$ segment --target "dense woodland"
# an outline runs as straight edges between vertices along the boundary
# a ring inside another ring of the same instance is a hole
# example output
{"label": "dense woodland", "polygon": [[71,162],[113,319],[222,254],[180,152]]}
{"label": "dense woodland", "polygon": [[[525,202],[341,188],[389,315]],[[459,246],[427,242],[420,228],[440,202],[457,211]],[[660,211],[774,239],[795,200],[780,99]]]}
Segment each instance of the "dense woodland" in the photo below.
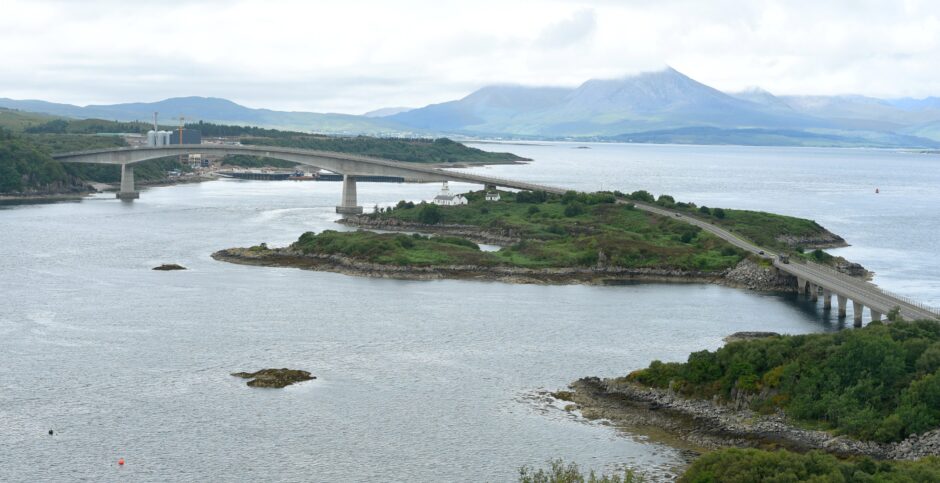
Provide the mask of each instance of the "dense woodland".
{"label": "dense woodland", "polygon": [[766,414],[781,409],[793,420],[811,427],[820,427],[865,440],[891,442],[940,427],[940,325],[933,321],[906,322],[891,314],[895,321],[889,324],[874,322],[862,329],[841,331],[837,333],[771,337],[757,340],[733,342],[715,351],[702,351],[691,354],[686,363],[664,363],[656,360],[647,368],[631,373],[626,380],[661,388],[671,388],[690,397],[730,400],[744,396],[750,399],[750,407]]}

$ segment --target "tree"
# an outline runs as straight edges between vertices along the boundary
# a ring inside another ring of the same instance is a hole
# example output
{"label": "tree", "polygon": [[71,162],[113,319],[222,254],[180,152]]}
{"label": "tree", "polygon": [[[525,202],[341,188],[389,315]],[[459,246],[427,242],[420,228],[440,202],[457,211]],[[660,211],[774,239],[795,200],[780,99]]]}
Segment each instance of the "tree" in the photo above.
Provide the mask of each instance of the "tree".
{"label": "tree", "polygon": [[421,207],[418,214],[418,219],[420,223],[431,225],[439,223],[441,219],[441,214],[438,205],[424,203]]}
{"label": "tree", "polygon": [[720,219],[724,219],[726,216],[725,210],[721,208],[715,208],[711,210],[713,215],[717,218]]}

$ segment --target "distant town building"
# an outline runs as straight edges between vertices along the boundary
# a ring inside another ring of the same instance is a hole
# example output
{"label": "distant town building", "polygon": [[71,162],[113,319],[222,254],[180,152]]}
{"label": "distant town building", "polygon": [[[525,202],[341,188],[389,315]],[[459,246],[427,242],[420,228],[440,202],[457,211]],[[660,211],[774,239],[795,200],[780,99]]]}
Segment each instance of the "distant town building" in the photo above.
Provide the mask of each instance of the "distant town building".
{"label": "distant town building", "polygon": [[[183,140],[182,144],[201,144],[202,141],[201,132],[193,129],[183,129],[182,132],[183,136]],[[169,139],[169,144],[173,145],[180,144],[179,137],[179,130],[172,130]]]}
{"label": "distant town building", "polygon": [[501,198],[499,192],[494,190],[495,191],[488,191],[485,195],[485,200],[488,201],[499,201]]}
{"label": "distant town building", "polygon": [[450,192],[447,181],[444,181],[441,191],[432,201],[435,205],[448,206],[464,205],[468,203],[467,199],[461,194],[454,195]]}

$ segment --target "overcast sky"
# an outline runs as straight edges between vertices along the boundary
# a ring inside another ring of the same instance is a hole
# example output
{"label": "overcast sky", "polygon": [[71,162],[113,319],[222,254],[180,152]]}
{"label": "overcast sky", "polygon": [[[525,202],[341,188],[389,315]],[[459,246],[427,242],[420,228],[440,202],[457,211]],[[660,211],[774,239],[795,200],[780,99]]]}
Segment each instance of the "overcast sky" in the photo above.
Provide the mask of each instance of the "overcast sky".
{"label": "overcast sky", "polygon": [[482,86],[497,83],[574,86],[590,78],[618,77],[669,65],[695,79],[725,91],[760,86],[776,94],[861,94],[886,97],[940,95],[940,0],[757,0],[489,1],[400,0],[390,1],[213,0],[207,1],[158,0],[153,2],[4,0],[0,4],[0,97],[31,98],[78,104],[150,101],[189,95],[224,97],[251,107],[356,113],[387,106],[417,106],[459,98]]}

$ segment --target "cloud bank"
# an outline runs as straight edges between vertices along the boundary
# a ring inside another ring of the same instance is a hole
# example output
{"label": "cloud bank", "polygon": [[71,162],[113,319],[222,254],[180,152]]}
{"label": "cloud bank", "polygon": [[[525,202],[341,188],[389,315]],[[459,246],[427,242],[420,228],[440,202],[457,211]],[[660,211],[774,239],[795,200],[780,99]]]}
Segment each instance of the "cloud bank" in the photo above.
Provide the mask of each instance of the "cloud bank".
{"label": "cloud bank", "polygon": [[172,1],[154,4],[101,1],[6,0],[0,20],[0,97],[33,98],[80,104],[149,101],[175,96],[194,95],[225,97],[249,106],[289,110],[358,113],[389,105],[416,106],[458,98],[486,84],[576,85],[590,78],[610,78],[669,65],[701,81],[726,91],[758,85],[777,94],[830,94],[851,93],[887,97],[940,95],[940,2],[911,0],[897,1],[804,0],[702,1],[501,1],[453,2],[428,0],[324,2],[294,0]]}

